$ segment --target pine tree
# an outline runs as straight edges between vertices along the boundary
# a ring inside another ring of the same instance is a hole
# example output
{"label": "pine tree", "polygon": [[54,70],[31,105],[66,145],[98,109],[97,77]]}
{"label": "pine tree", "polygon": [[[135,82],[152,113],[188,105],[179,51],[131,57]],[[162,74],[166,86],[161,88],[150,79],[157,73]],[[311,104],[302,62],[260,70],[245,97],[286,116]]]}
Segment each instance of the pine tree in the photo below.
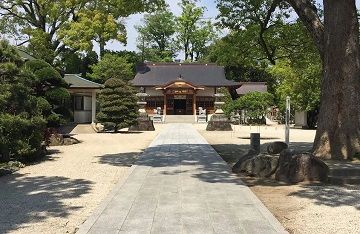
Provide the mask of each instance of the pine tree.
{"label": "pine tree", "polygon": [[120,129],[124,128],[129,127],[137,122],[138,112],[138,107],[137,102],[138,98],[136,97],[134,88],[129,84],[124,81],[119,79],[111,78],[105,82],[105,88],[101,91],[100,98],[100,105],[101,109],[97,116],[97,120],[104,124],[106,128],[106,126],[113,126],[114,133]]}
{"label": "pine tree", "polygon": [[32,88],[33,78],[32,74],[23,68],[23,63],[15,48],[11,46],[5,41],[0,41],[0,161],[6,162],[12,159],[29,161],[27,160],[43,155],[42,144],[44,137],[46,122],[41,115],[49,106],[45,99],[35,96]]}
{"label": "pine tree", "polygon": [[71,116],[70,111],[70,93],[66,88],[69,86],[61,76],[59,72],[49,64],[42,60],[30,60],[25,63],[25,67],[28,73],[31,73],[32,77],[32,88],[36,96],[44,98],[48,102],[50,106],[48,110],[43,113],[44,117],[46,118],[48,127],[59,127],[62,123],[66,122],[65,119],[69,120]]}

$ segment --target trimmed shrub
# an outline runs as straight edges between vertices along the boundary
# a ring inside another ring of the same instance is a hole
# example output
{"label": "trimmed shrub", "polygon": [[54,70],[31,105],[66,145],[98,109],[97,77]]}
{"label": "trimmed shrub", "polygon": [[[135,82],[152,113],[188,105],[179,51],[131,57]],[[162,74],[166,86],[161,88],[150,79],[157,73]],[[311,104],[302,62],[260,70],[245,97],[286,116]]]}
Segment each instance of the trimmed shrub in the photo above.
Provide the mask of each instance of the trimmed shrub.
{"label": "trimmed shrub", "polygon": [[131,85],[124,81],[119,79],[110,79],[105,82],[105,88],[101,91],[99,101],[100,99],[100,111],[97,116],[97,120],[102,123],[106,123],[106,126],[114,126],[113,129],[116,133],[119,129],[129,127],[137,122],[138,112],[137,98],[135,94],[136,93],[134,89]]}

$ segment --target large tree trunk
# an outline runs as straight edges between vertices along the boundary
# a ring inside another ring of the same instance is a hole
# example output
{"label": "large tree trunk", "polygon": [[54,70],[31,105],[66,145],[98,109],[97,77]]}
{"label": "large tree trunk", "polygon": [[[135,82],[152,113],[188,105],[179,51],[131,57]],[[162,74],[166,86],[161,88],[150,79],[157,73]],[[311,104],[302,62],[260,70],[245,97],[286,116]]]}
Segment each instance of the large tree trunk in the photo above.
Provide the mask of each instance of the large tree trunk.
{"label": "large tree trunk", "polygon": [[100,49],[99,53],[100,51],[99,55],[99,59],[100,61],[103,57],[105,52],[105,48],[106,42],[104,40],[100,39],[99,42],[99,49]]}
{"label": "large tree trunk", "polygon": [[360,53],[359,42],[359,26],[355,4],[355,0],[324,0],[324,26],[325,30],[324,39],[324,77],[322,81],[322,89],[320,109],[318,124],[313,150],[315,155],[323,158],[332,159],[351,159],[356,152],[360,152],[360,64],[359,57]]}
{"label": "large tree trunk", "polygon": [[293,8],[302,22],[305,26],[309,32],[314,42],[318,49],[322,59],[323,59],[324,53],[324,26],[317,12],[316,6],[315,6],[311,0],[287,0],[287,1]]}

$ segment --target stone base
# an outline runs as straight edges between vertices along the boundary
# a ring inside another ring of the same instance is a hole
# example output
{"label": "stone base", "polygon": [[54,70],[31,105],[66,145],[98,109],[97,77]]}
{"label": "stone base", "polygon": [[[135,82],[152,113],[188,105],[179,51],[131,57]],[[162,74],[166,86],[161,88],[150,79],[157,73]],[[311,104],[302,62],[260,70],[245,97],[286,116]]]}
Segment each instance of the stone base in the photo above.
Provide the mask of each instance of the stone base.
{"label": "stone base", "polygon": [[137,124],[130,127],[129,130],[130,131],[155,131],[155,129],[152,119],[151,121],[147,114],[142,114],[138,117]]}
{"label": "stone base", "polygon": [[208,123],[206,130],[209,131],[232,131],[231,123],[230,122],[226,116],[222,114],[214,114]]}

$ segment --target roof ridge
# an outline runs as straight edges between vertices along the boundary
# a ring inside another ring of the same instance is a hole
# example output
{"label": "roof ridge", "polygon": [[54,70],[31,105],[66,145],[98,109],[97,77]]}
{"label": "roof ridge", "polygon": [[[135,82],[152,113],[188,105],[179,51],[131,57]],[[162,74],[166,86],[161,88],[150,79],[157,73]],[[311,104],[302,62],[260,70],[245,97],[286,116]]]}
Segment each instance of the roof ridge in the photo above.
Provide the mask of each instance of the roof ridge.
{"label": "roof ridge", "polygon": [[162,62],[158,63],[146,62],[148,63],[144,63],[144,65],[151,66],[213,66],[224,67],[219,65],[218,65],[215,63],[160,63]]}
{"label": "roof ridge", "polygon": [[65,74],[65,76],[68,75],[73,75],[82,80],[95,84],[101,86],[101,84],[95,82],[84,78],[82,77],[78,74]]}

